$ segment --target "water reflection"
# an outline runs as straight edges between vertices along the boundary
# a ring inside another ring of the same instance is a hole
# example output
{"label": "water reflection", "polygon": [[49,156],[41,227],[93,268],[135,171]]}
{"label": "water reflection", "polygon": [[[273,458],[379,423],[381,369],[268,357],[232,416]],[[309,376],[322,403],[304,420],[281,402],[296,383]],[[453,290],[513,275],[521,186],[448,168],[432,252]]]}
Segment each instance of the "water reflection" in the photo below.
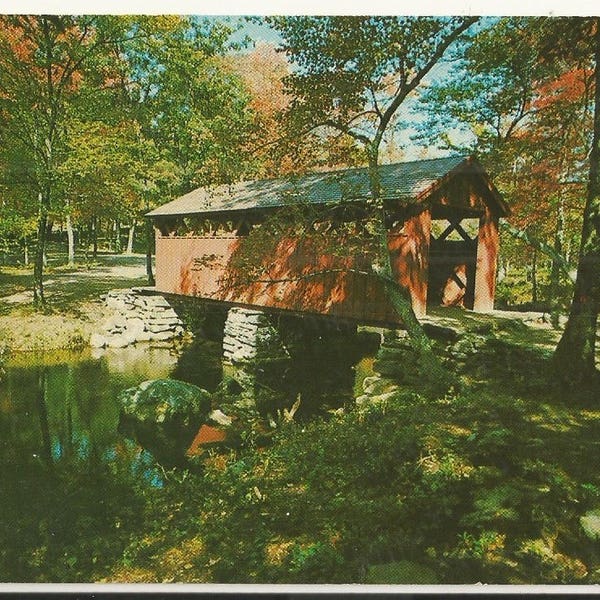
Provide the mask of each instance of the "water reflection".
{"label": "water reflection", "polygon": [[135,386],[145,379],[168,377],[177,363],[178,351],[172,347],[151,348],[132,347],[123,349],[112,349],[94,357],[91,353],[59,353],[17,356],[7,363],[5,379],[0,386],[0,459],[2,463],[16,465],[30,459],[52,465],[60,463],[81,464],[99,460],[123,460],[147,464],[149,455],[131,451],[117,453],[116,445],[123,442],[117,432],[120,413],[117,397],[124,388]]}
{"label": "water reflection", "polygon": [[[197,338],[192,344],[182,345],[165,344],[157,346],[141,345],[120,349],[14,355],[7,364],[4,381],[0,385],[0,463],[18,465],[29,459],[51,465],[119,461],[127,463],[140,463],[139,467],[128,466],[131,472],[142,473],[152,459],[135,445],[130,446],[118,432],[120,416],[119,395],[124,389],[135,386],[145,380],[172,377],[214,392],[223,377],[220,344]],[[303,398],[299,417],[306,417],[351,400],[359,371],[375,350],[374,341],[368,335],[336,333],[325,335],[318,331],[310,336],[304,336],[302,345],[292,348],[291,360],[264,364],[256,374],[257,388],[271,390],[288,407],[299,395]],[[144,480],[157,481],[156,476],[145,474]]]}
{"label": "water reflection", "polygon": [[[122,349],[77,353],[62,352],[14,355],[6,365],[6,371],[0,389],[0,581],[87,581],[97,564],[110,564],[130,542],[132,530],[139,535],[146,529],[144,506],[148,498],[166,484],[165,473],[149,451],[118,433],[120,418],[119,393],[146,380],[171,377],[189,382],[211,391],[216,389],[223,376],[220,344],[199,339],[186,347],[141,345]],[[302,394],[304,411],[320,410],[352,395],[352,387],[359,373],[362,378],[369,372],[369,358],[374,351],[373,341],[361,336],[325,336],[318,332],[310,344],[296,346],[284,370],[259,373],[259,384],[268,386],[291,400]]]}

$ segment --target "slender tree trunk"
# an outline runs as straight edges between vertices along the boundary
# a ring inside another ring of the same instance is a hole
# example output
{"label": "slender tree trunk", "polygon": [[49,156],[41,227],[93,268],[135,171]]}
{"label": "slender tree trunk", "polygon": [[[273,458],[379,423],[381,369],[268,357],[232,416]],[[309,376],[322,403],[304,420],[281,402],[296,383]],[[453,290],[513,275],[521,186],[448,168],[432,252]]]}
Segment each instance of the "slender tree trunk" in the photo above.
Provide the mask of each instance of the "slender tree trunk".
{"label": "slender tree trunk", "polygon": [[66,227],[68,242],[68,266],[74,266],[75,260],[75,245],[74,232],[73,228],[70,214],[66,214]]}
{"label": "slender tree trunk", "polygon": [[132,219],[131,227],[130,225],[128,236],[128,240],[126,252],[127,255],[132,255],[133,253],[134,233],[135,235],[136,221]]}
{"label": "slender tree trunk", "polygon": [[378,163],[378,148],[375,144],[368,150],[369,160],[369,173],[371,198],[369,203],[376,214],[375,220],[378,240],[378,249],[377,264],[372,265],[372,270],[375,275],[383,284],[387,297],[393,308],[400,318],[409,336],[411,345],[417,354],[418,360],[423,367],[423,375],[433,383],[445,384],[449,380],[448,374],[433,351],[431,342],[420,323],[413,309],[409,291],[397,281],[392,268],[389,247],[388,232],[384,205],[380,198],[380,181]]}
{"label": "slender tree trunk", "polygon": [[121,231],[120,220],[116,219],[114,223],[114,249],[115,253],[120,254],[122,251],[121,235]]}
{"label": "slender tree trunk", "polygon": [[27,266],[29,265],[29,249],[27,237],[26,236],[23,238],[24,248],[24,265]]}
{"label": "slender tree trunk", "polygon": [[595,96],[593,142],[590,156],[589,177],[586,202],[584,209],[582,233],[576,282],[569,318],[554,355],[555,372],[560,381],[568,387],[575,389],[586,387],[598,380],[598,372],[595,367],[597,321],[600,304],[600,19],[596,19],[595,50]]}
{"label": "slender tree trunk", "polygon": [[152,223],[150,219],[146,218],[145,228],[146,230],[146,272],[148,280],[148,286],[155,286],[155,280],[152,267],[152,253],[153,247],[154,231]]}
{"label": "slender tree trunk", "polygon": [[538,293],[537,270],[537,252],[536,248],[533,248],[532,260],[531,267],[531,272],[532,294],[532,302],[534,305],[538,303]]}
{"label": "slender tree trunk", "polygon": [[[558,201],[554,239],[554,249],[557,255],[563,255],[564,247],[564,229],[565,225],[564,208],[564,201],[561,192]],[[556,260],[552,260],[552,267],[550,277],[550,302],[554,305],[558,297],[560,284],[560,266]]]}
{"label": "slender tree trunk", "polygon": [[[561,268],[557,261],[553,259],[550,277],[549,299],[551,312],[551,322],[554,328],[558,330],[559,324],[560,302],[560,292]],[[554,249],[557,255],[563,255],[564,249],[564,232],[565,224],[563,195],[561,191],[558,201],[554,242]]]}
{"label": "slender tree trunk", "polygon": [[93,260],[97,260],[98,248],[98,220],[96,215],[92,215],[92,222],[91,226],[92,228],[92,256]]}
{"label": "slender tree trunk", "polygon": [[45,192],[40,192],[38,196],[38,222],[37,243],[35,256],[33,280],[33,294],[34,304],[38,306],[43,306],[45,302],[43,280],[43,272],[45,264],[45,248],[48,217],[49,193],[47,189]]}

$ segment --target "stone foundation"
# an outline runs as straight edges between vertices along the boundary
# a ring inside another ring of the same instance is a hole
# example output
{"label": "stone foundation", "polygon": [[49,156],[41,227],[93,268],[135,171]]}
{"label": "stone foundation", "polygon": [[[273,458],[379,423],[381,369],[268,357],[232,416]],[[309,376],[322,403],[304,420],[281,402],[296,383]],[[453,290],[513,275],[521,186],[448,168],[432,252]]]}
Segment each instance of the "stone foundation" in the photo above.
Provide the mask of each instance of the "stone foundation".
{"label": "stone foundation", "polygon": [[161,295],[144,294],[134,288],[129,290],[118,290],[109,292],[104,298],[107,307],[113,310],[113,315],[106,320],[102,327],[101,332],[92,334],[90,344],[94,348],[110,347],[121,348],[141,341],[165,341],[181,336],[184,331],[183,324],[167,300]]}
{"label": "stone foundation", "polygon": [[235,364],[250,362],[259,359],[287,357],[287,352],[281,342],[278,332],[270,323],[266,315],[261,311],[235,307],[229,310],[224,328],[223,345],[223,358],[226,363]]}

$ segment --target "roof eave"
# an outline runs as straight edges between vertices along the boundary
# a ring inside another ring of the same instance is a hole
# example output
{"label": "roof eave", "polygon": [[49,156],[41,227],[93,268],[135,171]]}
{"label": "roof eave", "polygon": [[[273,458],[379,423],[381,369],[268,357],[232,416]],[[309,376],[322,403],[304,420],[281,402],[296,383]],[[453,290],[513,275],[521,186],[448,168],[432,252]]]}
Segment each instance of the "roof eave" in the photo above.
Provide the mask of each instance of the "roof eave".
{"label": "roof eave", "polygon": [[436,191],[445,185],[451,178],[460,173],[469,170],[478,174],[482,177],[491,196],[495,202],[499,216],[504,217],[510,215],[510,208],[499,191],[493,183],[485,170],[479,161],[472,156],[468,156],[442,177],[420,192],[416,196],[416,202],[423,202]]}

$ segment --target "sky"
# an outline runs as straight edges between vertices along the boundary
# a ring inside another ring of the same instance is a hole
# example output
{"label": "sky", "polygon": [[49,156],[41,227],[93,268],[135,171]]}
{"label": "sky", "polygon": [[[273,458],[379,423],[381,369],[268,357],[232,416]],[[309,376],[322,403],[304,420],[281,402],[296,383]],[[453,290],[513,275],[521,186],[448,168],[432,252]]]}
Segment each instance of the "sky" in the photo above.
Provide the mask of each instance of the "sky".
{"label": "sky", "polygon": [[[443,150],[431,145],[425,146],[416,142],[412,138],[418,132],[413,125],[422,120],[415,110],[418,106],[416,94],[413,93],[412,97],[407,98],[398,115],[402,121],[408,122],[401,130],[392,133],[388,132],[383,140],[381,158],[382,162],[393,162],[399,159],[408,160],[443,157],[454,153],[453,151]],[[253,20],[242,20],[242,28],[232,36],[232,41],[241,41],[246,35],[253,41],[277,45],[282,41],[280,36],[267,25]],[[435,66],[430,73],[420,85],[427,86],[429,82],[444,77],[448,72],[448,63],[442,63]],[[456,131],[450,134],[453,142],[459,144],[468,144],[471,140],[467,134]]]}
{"label": "sky", "polygon": [[256,41],[260,41],[276,45],[282,40],[278,33],[265,24],[258,23],[254,21],[246,21],[243,25],[242,30],[237,35],[232,37],[235,40],[242,39],[244,35],[246,35]]}

